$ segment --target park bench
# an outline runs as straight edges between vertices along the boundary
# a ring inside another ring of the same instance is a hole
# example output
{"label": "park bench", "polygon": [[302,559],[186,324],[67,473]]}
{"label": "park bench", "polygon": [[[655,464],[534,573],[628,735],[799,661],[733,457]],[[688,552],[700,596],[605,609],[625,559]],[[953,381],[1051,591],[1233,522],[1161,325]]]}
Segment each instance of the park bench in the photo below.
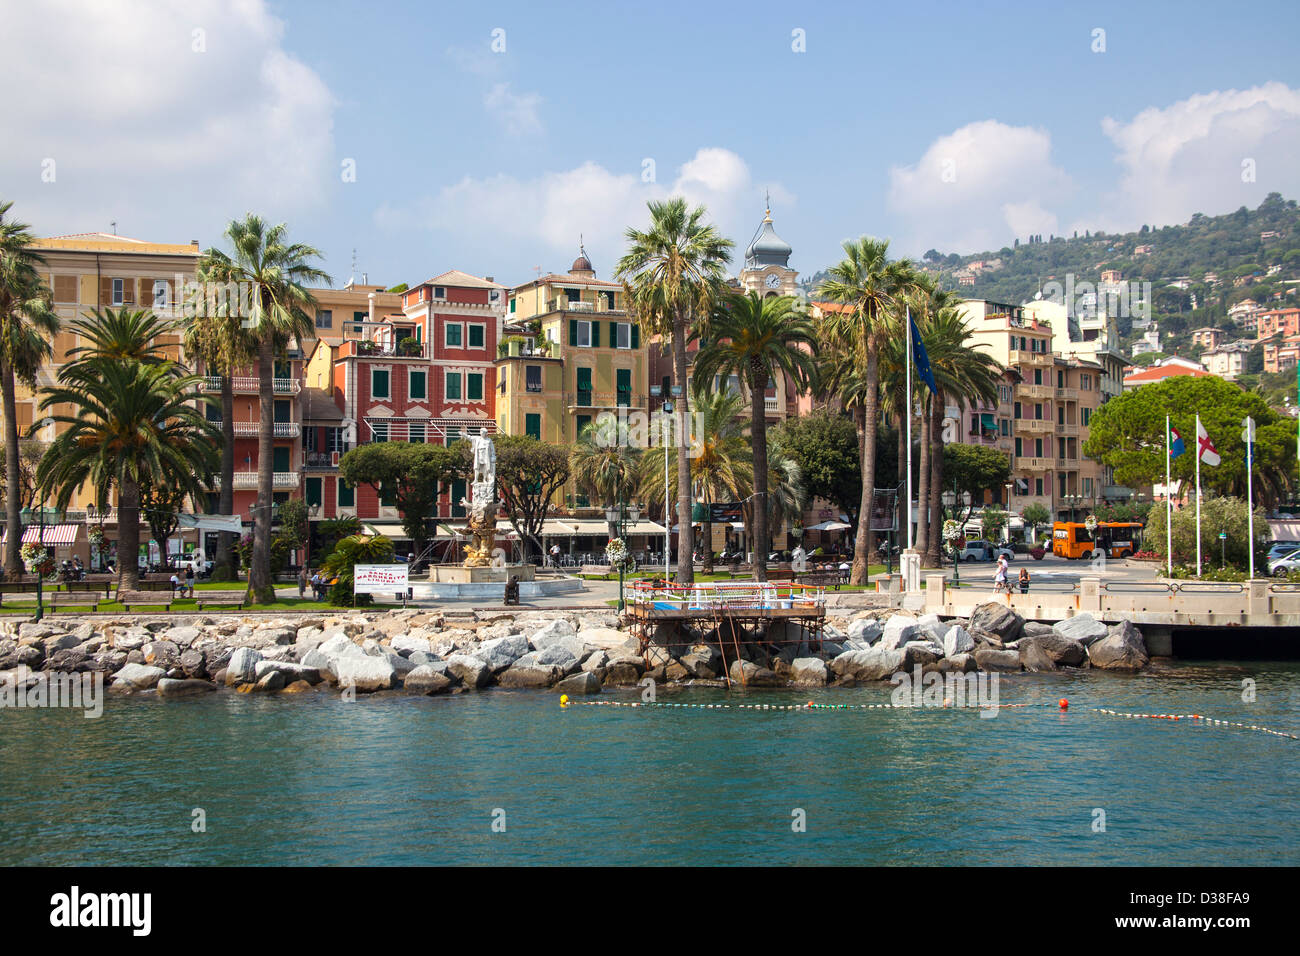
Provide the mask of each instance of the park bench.
{"label": "park bench", "polygon": [[791,570],[786,570],[774,569],[767,572],[767,580],[770,582],[787,581],[794,581],[795,577],[795,573]]}
{"label": "park bench", "polygon": [[800,573],[797,577],[798,583],[832,588],[838,591],[840,587],[848,583],[848,572],[835,569],[833,570],[819,570]]}
{"label": "park bench", "polygon": [[195,592],[196,605],[198,610],[202,610],[206,606],[228,606],[238,609],[242,609],[247,595],[247,591],[223,591],[209,590]]}
{"label": "park bench", "polygon": [[[3,604],[4,595],[9,595],[20,594],[25,595],[29,594],[34,596],[37,590],[37,582],[33,581],[29,582],[10,582],[0,583],[0,605]],[[24,599],[23,604],[28,600],[34,600],[34,597],[29,599]]]}
{"label": "park bench", "polygon": [[[169,593],[163,598],[159,590],[155,589],[148,591],[118,591],[117,600],[125,610],[130,611],[133,606],[161,607],[170,612],[173,596]],[[171,592],[168,587],[166,591]]]}
{"label": "park bench", "polygon": [[142,580],[138,582],[137,590],[143,592],[170,591],[173,589],[169,579],[164,578],[159,580]]}
{"label": "park bench", "polygon": [[62,587],[68,592],[103,592],[106,599],[110,597],[114,581],[110,579],[105,581],[89,580],[65,582]]}
{"label": "park bench", "polygon": [[97,589],[93,591],[85,590],[53,591],[44,597],[52,614],[60,608],[76,607],[85,610],[96,611],[101,600],[100,594]]}

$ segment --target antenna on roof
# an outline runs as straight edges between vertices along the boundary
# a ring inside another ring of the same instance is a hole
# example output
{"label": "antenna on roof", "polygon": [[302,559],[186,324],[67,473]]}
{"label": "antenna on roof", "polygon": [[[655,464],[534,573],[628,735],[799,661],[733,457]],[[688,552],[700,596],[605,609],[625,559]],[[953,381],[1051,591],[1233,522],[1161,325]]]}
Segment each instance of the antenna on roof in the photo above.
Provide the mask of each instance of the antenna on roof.
{"label": "antenna on roof", "polygon": [[112,220],[110,226],[111,224],[111,230],[113,235],[117,235],[117,220]]}

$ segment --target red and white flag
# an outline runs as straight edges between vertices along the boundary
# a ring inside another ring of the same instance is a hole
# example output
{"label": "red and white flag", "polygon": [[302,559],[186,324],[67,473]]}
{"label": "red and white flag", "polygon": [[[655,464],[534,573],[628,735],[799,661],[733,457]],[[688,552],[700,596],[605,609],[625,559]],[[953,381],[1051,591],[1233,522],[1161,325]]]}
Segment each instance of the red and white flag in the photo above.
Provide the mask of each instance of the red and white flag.
{"label": "red and white flag", "polygon": [[1218,466],[1221,460],[1204,426],[1197,418],[1197,452],[1199,460],[1208,466]]}

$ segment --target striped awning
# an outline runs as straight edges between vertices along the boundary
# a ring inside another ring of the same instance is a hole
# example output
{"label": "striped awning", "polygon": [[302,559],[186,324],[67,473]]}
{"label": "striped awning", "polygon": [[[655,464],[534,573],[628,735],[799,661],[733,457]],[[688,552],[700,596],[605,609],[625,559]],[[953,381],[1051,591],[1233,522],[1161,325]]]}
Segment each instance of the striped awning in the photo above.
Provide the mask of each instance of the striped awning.
{"label": "striped awning", "polygon": [[[27,544],[40,543],[47,546],[64,547],[72,545],[75,541],[79,531],[83,526],[79,524],[67,523],[68,524],[45,525],[43,531],[40,525],[31,525],[25,529],[22,538],[22,543]],[[7,532],[0,532],[0,544],[7,538]]]}

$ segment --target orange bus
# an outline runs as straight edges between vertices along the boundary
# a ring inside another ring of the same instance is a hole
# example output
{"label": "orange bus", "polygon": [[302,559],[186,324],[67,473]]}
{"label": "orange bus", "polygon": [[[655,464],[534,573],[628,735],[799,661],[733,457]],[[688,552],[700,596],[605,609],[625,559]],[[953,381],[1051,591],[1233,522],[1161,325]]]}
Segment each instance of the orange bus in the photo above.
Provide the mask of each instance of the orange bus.
{"label": "orange bus", "polygon": [[1095,552],[1104,553],[1107,557],[1120,558],[1127,557],[1140,550],[1143,525],[1137,522],[1099,522],[1094,533],[1090,533],[1086,525],[1080,522],[1058,522],[1053,525],[1052,553],[1068,559],[1088,559],[1093,557]]}

